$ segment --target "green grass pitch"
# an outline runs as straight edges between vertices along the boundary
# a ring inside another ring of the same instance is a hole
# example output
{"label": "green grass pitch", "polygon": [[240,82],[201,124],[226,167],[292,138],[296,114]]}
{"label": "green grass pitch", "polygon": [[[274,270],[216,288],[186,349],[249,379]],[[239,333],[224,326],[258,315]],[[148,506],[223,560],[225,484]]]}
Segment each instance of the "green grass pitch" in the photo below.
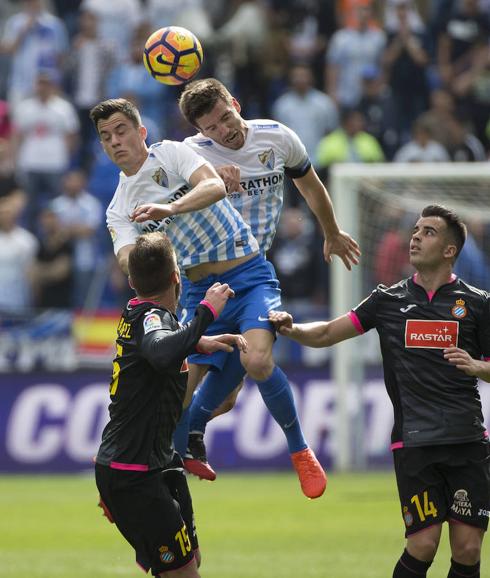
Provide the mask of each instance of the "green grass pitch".
{"label": "green grass pitch", "polygon": [[[203,578],[390,578],[395,563],[403,548],[403,529],[396,493],[394,477],[391,472],[330,475],[327,490],[322,498],[310,501],[302,496],[294,474],[221,474],[214,483],[190,480],[203,558],[201,573]],[[96,503],[97,494],[92,476],[0,476],[0,576],[8,578],[79,578],[138,577],[143,575],[134,562],[133,552],[113,526],[106,521]],[[436,559],[429,574],[430,578],[446,578],[448,569],[449,553],[446,530]],[[482,560],[482,577],[490,577],[490,547],[485,545]]]}

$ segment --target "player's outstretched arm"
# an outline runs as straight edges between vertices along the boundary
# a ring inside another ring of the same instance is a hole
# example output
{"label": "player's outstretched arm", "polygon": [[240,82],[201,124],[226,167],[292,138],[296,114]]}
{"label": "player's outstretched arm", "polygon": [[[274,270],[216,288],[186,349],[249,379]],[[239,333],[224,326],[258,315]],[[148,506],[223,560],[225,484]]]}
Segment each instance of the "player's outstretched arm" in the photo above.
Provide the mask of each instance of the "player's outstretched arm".
{"label": "player's outstretched arm", "polygon": [[332,259],[332,255],[336,255],[341,259],[348,270],[351,270],[352,265],[358,265],[361,253],[357,242],[353,239],[345,232],[340,229],[336,219],[332,203],[327,190],[316,173],[312,166],[309,171],[302,177],[294,180],[295,184],[311,210],[316,217],[323,231],[325,237],[324,250],[324,258],[327,263],[331,263]]}
{"label": "player's outstretched arm", "polygon": [[210,164],[206,163],[193,172],[189,180],[192,187],[190,191],[179,199],[171,203],[163,204],[152,203],[140,205],[135,209],[130,217],[131,220],[137,222],[144,222],[150,220],[158,220],[179,214],[187,213],[203,209],[226,197],[226,191],[224,183]]}
{"label": "player's outstretched arm", "polygon": [[347,314],[328,322],[324,321],[307,323],[294,323],[293,318],[289,313],[278,311],[269,311],[269,319],[279,333],[292,339],[303,345],[317,348],[324,347],[328,347],[345,340],[360,335]]}
{"label": "player's outstretched arm", "polygon": [[490,382],[490,361],[477,360],[471,357],[468,352],[457,347],[451,347],[444,350],[444,356],[446,360],[457,368],[463,371],[468,375],[477,377],[487,382]]}
{"label": "player's outstretched arm", "polygon": [[197,345],[196,349],[201,353],[210,354],[219,351],[224,351],[229,353],[233,351],[233,347],[237,347],[240,351],[245,352],[247,351],[248,344],[245,338],[239,334],[219,334],[221,335],[209,336],[202,336]]}

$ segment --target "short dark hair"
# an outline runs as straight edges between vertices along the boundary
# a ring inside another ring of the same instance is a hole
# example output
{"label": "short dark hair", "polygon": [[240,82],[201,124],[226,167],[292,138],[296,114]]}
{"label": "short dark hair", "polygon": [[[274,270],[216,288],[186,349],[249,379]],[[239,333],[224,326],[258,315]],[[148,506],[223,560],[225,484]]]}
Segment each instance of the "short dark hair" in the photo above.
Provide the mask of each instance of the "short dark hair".
{"label": "short dark hair", "polygon": [[128,270],[132,285],[138,295],[142,297],[149,297],[163,292],[170,287],[172,274],[176,268],[176,261],[175,252],[171,243],[167,236],[160,232],[151,232],[139,236],[136,241],[135,245],[129,253],[128,262]]}
{"label": "short dark hair", "polygon": [[197,126],[196,121],[202,116],[210,112],[219,100],[223,100],[228,104],[232,103],[233,97],[226,87],[219,81],[213,78],[207,78],[188,83],[182,93],[179,99],[179,107],[182,114],[187,121],[193,126]]}
{"label": "short dark hair", "polygon": [[128,100],[121,98],[109,99],[101,102],[92,108],[89,115],[95,126],[98,134],[98,122],[101,120],[106,120],[115,113],[120,112],[128,118],[135,127],[138,127],[142,125],[141,116],[136,106]]}
{"label": "short dark hair", "polygon": [[466,226],[458,215],[452,210],[444,206],[435,204],[436,205],[428,205],[422,210],[421,217],[440,217],[445,221],[448,231],[454,242],[457,248],[455,259],[458,257],[463,247],[467,237],[467,230]]}

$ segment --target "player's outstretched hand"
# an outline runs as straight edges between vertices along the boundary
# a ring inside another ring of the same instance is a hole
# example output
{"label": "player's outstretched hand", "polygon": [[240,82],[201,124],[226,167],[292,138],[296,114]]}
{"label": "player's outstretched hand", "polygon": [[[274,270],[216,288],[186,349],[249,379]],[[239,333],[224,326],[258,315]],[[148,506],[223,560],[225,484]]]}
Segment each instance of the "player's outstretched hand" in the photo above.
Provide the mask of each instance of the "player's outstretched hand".
{"label": "player's outstretched hand", "polygon": [[173,208],[171,203],[167,204],[162,204],[150,203],[141,205],[135,208],[133,212],[130,216],[131,221],[134,221],[139,223],[151,220],[159,220],[173,215]]}
{"label": "player's outstretched hand", "polygon": [[293,327],[293,319],[292,315],[287,312],[281,311],[269,311],[269,320],[274,326],[277,332],[283,335],[287,336],[291,334]]}
{"label": "player's outstretched hand", "polygon": [[444,349],[444,358],[457,368],[463,371],[468,375],[475,376],[480,368],[481,362],[471,357],[468,352],[457,347],[451,347]]}
{"label": "player's outstretched hand", "polygon": [[215,309],[218,314],[220,314],[224,308],[228,299],[234,297],[234,292],[228,284],[223,284],[216,282],[208,289],[205,296],[205,300]]}
{"label": "player's outstretched hand", "polygon": [[217,167],[216,171],[223,181],[225,185],[227,193],[238,192],[246,192],[243,188],[240,183],[240,170],[238,166],[232,165],[224,165],[226,166]]}
{"label": "player's outstretched hand", "polygon": [[237,347],[240,351],[245,352],[247,351],[248,343],[242,335],[238,334],[220,334],[222,335],[210,336],[202,336],[198,343],[197,348],[200,352],[208,354],[218,351],[233,352],[233,347]]}
{"label": "player's outstretched hand", "polygon": [[359,262],[359,257],[361,253],[358,243],[345,232],[340,230],[337,234],[329,236],[329,238],[324,241],[324,258],[327,263],[332,263],[332,255],[336,255],[341,258],[346,268],[350,271],[353,265],[357,265]]}

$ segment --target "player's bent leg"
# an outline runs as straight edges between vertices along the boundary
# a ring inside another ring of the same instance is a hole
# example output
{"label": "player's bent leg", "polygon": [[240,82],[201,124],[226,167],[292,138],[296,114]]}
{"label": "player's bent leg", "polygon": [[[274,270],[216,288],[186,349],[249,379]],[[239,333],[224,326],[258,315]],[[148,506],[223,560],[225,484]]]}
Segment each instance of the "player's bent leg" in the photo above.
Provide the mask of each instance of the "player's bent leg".
{"label": "player's bent leg", "polygon": [[208,366],[204,365],[189,364],[189,371],[186,395],[183,404],[183,409],[181,417],[177,425],[173,436],[174,446],[177,452],[183,457],[185,456],[187,450],[190,419],[190,407],[194,391],[208,370]]}
{"label": "player's bent leg", "polygon": [[327,478],[325,473],[312,450],[308,447],[303,434],[295,405],[291,388],[288,379],[279,367],[275,365],[272,355],[272,348],[274,337],[272,333],[264,329],[252,329],[243,333],[249,345],[248,351],[241,355],[242,364],[251,378],[255,380],[265,404],[272,416],[282,429],[286,437],[293,465],[297,473],[303,493],[310,498],[316,498],[321,496],[326,488]]}
{"label": "player's bent leg", "polygon": [[463,523],[451,521],[449,525],[449,536],[452,556],[451,563],[451,567],[448,576],[450,578],[465,576],[470,576],[473,578],[479,578],[480,574],[480,561],[484,530],[480,528]]}
{"label": "player's bent leg", "polygon": [[186,394],[183,404],[184,408],[188,407],[191,404],[194,392],[201,381],[202,381],[209,370],[209,366],[205,365],[189,364],[189,371],[187,387]]}
{"label": "player's bent leg", "polygon": [[239,393],[243,387],[244,381],[242,380],[236,387],[218,407],[211,414],[209,421],[232,410],[234,408]]}

